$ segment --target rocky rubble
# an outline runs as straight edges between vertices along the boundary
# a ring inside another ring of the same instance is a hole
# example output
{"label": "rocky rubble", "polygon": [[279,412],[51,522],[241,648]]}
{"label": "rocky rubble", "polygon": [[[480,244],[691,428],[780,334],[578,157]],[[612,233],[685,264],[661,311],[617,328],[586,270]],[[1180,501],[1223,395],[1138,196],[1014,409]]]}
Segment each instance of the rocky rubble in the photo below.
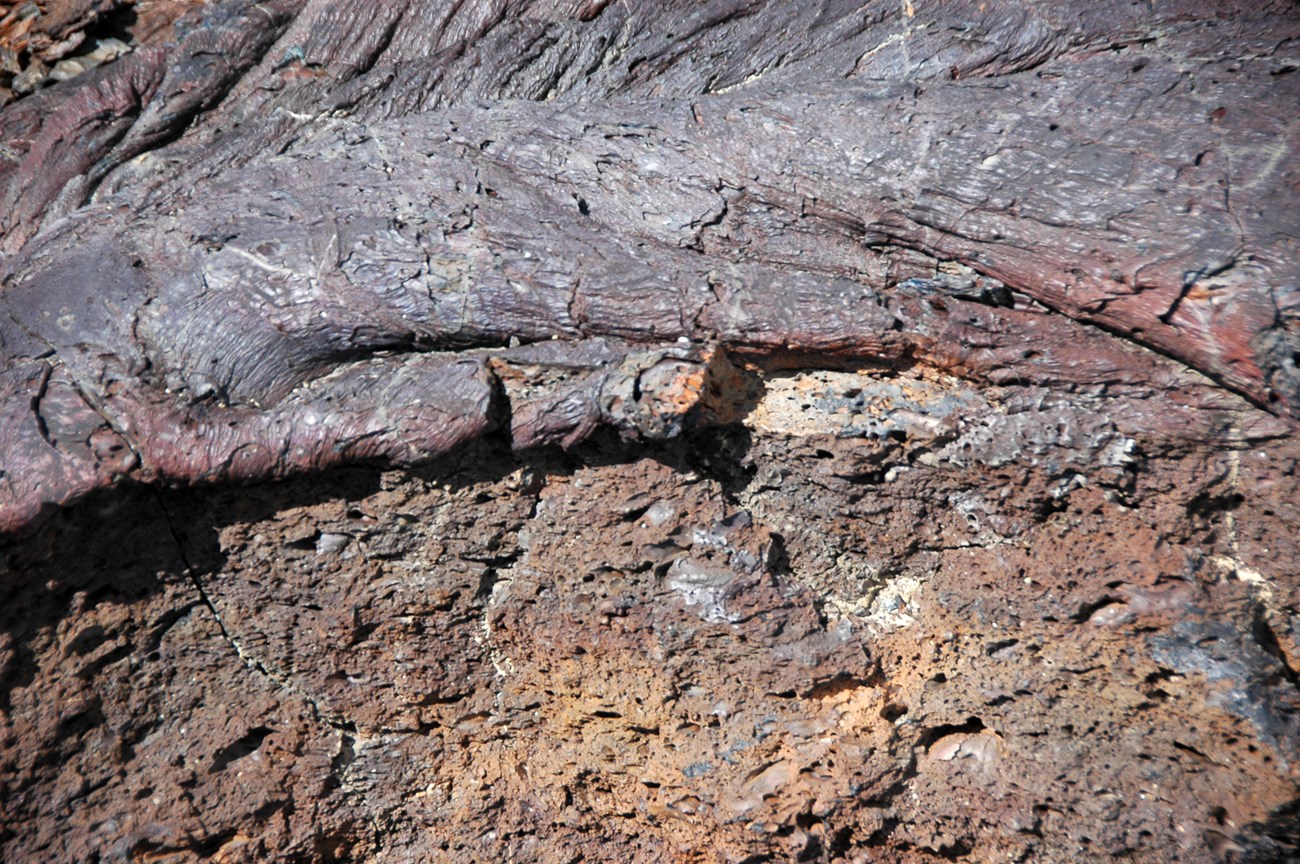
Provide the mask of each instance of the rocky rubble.
{"label": "rocky rubble", "polygon": [[1029,388],[983,389],[928,372],[782,369],[757,375],[758,400],[744,419],[645,450],[602,436],[573,451],[512,454],[504,440],[473,446],[427,468],[403,473],[348,468],[284,484],[193,493],[143,491],[90,499],[7,552],[7,572],[22,576],[4,615],[6,860],[572,860],[990,860],[1285,861],[1295,853],[1297,595],[1287,562],[1296,560],[1296,445],[1290,438],[1213,447],[1111,420],[1105,396],[1062,399]]}
{"label": "rocky rubble", "polygon": [[73,78],[128,54],[136,48],[169,38],[176,21],[197,4],[194,0],[134,0],[63,0],[59,2],[33,2],[0,3],[0,107],[52,85]]}

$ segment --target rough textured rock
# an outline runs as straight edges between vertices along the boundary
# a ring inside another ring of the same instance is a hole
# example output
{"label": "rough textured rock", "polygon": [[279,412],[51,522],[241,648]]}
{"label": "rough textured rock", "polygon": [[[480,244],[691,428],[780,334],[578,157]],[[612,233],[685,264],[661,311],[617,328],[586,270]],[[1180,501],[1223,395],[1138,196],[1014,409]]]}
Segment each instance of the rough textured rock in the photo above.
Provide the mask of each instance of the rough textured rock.
{"label": "rough textured rock", "polygon": [[143,3],[53,4],[0,18],[0,48],[23,42],[23,61],[134,7],[133,51],[0,108],[0,570],[9,600],[0,614],[0,856],[7,861],[351,861],[1289,861],[1299,855],[1300,443],[1300,300],[1299,19],[1292,4],[941,4],[330,2],[223,0],[160,12]]}

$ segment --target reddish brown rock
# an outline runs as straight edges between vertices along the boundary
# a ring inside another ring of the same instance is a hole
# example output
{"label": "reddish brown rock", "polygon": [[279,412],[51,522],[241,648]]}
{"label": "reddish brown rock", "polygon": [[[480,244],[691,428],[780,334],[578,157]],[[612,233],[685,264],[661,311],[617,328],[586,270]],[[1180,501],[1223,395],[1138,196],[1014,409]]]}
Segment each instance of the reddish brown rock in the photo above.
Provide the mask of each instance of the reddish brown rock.
{"label": "reddish brown rock", "polygon": [[[1293,442],[1231,446],[1232,473],[1213,473],[1202,445],[1128,425],[1085,431],[1115,397],[1078,396],[1050,408],[1025,387],[974,390],[954,379],[887,371],[768,373],[749,419],[637,456],[613,441],[522,459],[493,444],[410,474],[339,471],[288,485],[92,499],[7,552],[16,593],[5,625],[7,855],[75,860],[91,850],[229,860],[559,859],[570,857],[727,860],[755,854],[823,860],[928,860],[1120,855],[1143,861],[1285,860],[1295,838],[1295,582],[1277,562],[1296,560],[1293,535],[1275,534],[1265,554],[1245,539],[1279,518],[1239,492],[1246,464],[1273,477],[1270,501],[1291,501],[1295,487]],[[990,420],[1015,418],[1018,399],[1053,413],[1053,436],[983,444]],[[91,530],[133,515],[115,536]]]}
{"label": "reddish brown rock", "polygon": [[[1297,354],[1296,14],[1287,4],[937,4],[268,2],[224,1],[163,13],[152,4],[44,4],[42,33],[84,33],[133,5],[143,48],[0,108],[0,585],[0,859],[7,861],[985,861],[1286,862],[1300,855]],[[0,45],[21,35],[7,10]]]}

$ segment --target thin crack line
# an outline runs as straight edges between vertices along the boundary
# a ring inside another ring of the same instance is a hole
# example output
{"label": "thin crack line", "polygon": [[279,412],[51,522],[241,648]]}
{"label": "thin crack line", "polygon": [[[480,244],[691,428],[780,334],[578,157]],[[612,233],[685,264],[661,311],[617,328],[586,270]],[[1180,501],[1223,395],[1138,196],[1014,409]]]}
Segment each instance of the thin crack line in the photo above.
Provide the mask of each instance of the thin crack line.
{"label": "thin crack line", "polygon": [[247,669],[266,679],[276,687],[304,701],[310,708],[316,720],[339,732],[350,747],[357,727],[355,723],[340,717],[333,716],[321,709],[314,697],[268,670],[259,660],[245,653],[238,640],[230,633],[220,613],[200,580],[197,569],[191,564],[180,538],[176,531],[172,516],[162,496],[157,490],[150,487],[177,552],[186,576],[197,593],[202,604],[211,614],[222,637]]}

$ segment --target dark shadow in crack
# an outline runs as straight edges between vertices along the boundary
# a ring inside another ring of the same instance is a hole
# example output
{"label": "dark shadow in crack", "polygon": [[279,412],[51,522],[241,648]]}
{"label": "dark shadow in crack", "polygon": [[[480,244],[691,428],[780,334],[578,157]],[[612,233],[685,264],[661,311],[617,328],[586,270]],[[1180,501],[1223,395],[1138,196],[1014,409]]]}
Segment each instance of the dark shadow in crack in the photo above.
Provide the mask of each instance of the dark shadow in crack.
{"label": "dark shadow in crack", "polygon": [[[221,573],[228,560],[221,541],[222,530],[231,525],[256,523],[293,509],[333,501],[360,501],[379,491],[389,471],[445,488],[453,494],[466,487],[498,481],[523,468],[535,473],[568,474],[583,465],[619,464],[648,456],[683,472],[693,469],[692,445],[677,443],[643,445],[621,440],[613,430],[602,430],[570,453],[552,447],[521,453],[512,452],[502,436],[488,436],[423,466],[401,470],[369,466],[340,467],[282,481],[244,486],[227,485],[173,490],[135,484],[99,490],[71,507],[61,509],[30,531],[0,540],[0,587],[5,601],[0,608],[0,713],[10,710],[13,690],[31,685],[38,673],[38,658],[64,622],[107,600],[120,603],[143,603],[166,588],[179,586],[188,603],[174,612],[177,618],[197,604],[213,610],[202,587],[207,577]],[[94,648],[98,642],[89,636],[71,641]],[[536,489],[522,488],[518,495],[536,494]]]}

